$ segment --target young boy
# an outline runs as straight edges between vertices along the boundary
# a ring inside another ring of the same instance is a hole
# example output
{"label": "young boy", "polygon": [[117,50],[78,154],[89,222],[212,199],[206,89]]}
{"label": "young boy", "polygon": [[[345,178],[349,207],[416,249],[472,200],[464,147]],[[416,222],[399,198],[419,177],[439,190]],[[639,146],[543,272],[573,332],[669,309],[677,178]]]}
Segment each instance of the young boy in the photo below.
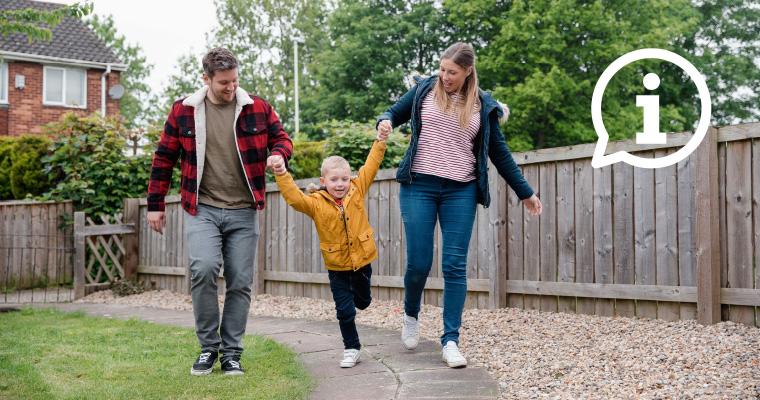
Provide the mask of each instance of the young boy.
{"label": "young boy", "polygon": [[327,269],[345,349],[339,367],[350,368],[359,362],[361,345],[355,323],[356,308],[363,310],[371,303],[370,279],[372,272],[370,263],[377,258],[377,251],[365,208],[365,197],[384,157],[388,132],[380,132],[375,141],[364,165],[360,170],[357,178],[351,179],[351,168],[346,160],[338,156],[327,157],[322,163],[320,182],[322,189],[308,195],[304,194],[296,185],[281,160],[273,163],[272,168],[282,195],[290,206],[307,215],[314,221],[319,236],[322,255]]}

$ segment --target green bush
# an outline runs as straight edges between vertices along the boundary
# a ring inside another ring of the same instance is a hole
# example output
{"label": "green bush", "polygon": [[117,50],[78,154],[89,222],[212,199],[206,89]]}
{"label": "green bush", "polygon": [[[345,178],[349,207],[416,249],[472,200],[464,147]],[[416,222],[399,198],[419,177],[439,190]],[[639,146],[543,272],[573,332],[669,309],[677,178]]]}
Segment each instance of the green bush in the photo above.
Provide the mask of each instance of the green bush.
{"label": "green bush", "polygon": [[21,199],[39,195],[49,189],[50,185],[49,179],[43,170],[41,159],[49,150],[52,141],[45,136],[33,135],[24,135],[17,137],[9,137],[0,139],[0,200]]}
{"label": "green bush", "polygon": [[150,171],[150,155],[131,157],[125,156],[126,134],[125,127],[115,120],[102,118],[96,115],[83,118],[69,113],[60,121],[48,125],[46,129],[59,135],[53,144],[51,154],[42,159],[46,171],[56,185],[42,196],[44,200],[72,200],[76,209],[91,215],[105,214],[112,215],[121,210],[123,199],[131,197],[141,197],[145,195]]}
{"label": "green bush", "polygon": [[[363,165],[376,136],[374,122],[360,123],[345,121],[332,121],[322,126],[328,131],[326,155],[338,155],[344,157],[355,172]],[[401,160],[409,143],[409,138],[399,133],[393,133],[387,141],[387,148],[381,169],[396,168]]]}
{"label": "green bush", "polygon": [[21,199],[31,196],[38,196],[50,188],[50,182],[48,176],[44,173],[41,159],[47,154],[51,145],[52,141],[44,136],[35,136],[28,135],[20,137],[17,141],[12,158],[12,164],[10,172],[10,185],[14,198]]}
{"label": "green bush", "polygon": [[0,200],[6,200],[13,199],[13,196],[10,184],[10,172],[12,164],[11,156],[13,153],[13,148],[15,145],[15,139],[10,137],[0,137]]}
{"label": "green bush", "polygon": [[326,157],[325,147],[326,145],[325,141],[310,142],[308,141],[294,141],[293,146],[294,150],[288,164],[294,179],[300,179],[320,176],[320,169],[322,160]]}

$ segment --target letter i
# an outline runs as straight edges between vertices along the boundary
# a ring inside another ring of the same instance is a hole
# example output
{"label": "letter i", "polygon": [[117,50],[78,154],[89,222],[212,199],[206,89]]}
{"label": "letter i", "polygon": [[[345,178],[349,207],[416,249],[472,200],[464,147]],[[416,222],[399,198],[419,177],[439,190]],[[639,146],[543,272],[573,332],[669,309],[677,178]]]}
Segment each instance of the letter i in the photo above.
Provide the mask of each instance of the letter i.
{"label": "letter i", "polygon": [[[636,144],[665,144],[667,140],[665,133],[660,132],[659,125],[659,95],[636,95],[636,105],[643,108],[643,132],[636,132]],[[659,77],[653,73],[649,73],[644,77],[643,82],[644,86],[649,90],[654,90],[659,86],[660,82]]]}

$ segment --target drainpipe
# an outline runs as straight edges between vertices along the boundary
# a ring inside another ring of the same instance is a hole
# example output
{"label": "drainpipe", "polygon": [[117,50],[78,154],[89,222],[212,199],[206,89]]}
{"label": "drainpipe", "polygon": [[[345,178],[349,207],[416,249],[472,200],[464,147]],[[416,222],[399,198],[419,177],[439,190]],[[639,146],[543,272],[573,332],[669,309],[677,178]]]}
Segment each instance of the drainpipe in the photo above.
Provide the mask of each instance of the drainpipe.
{"label": "drainpipe", "polygon": [[106,88],[107,84],[106,81],[106,77],[111,71],[111,64],[107,64],[106,70],[101,76],[101,115],[104,119],[106,116]]}

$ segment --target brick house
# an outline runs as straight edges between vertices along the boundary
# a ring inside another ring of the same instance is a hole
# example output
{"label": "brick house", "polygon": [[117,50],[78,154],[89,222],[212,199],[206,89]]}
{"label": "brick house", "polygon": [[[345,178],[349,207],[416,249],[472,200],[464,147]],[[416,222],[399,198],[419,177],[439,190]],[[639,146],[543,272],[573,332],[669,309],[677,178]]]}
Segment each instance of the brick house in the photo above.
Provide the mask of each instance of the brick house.
{"label": "brick house", "polygon": [[[127,68],[82,20],[67,17],[59,25],[52,29],[52,38],[49,42],[43,41],[29,42],[25,35],[17,34],[0,37],[0,135],[17,135],[42,132],[41,126],[58,119],[64,114],[72,111],[83,114],[99,113],[107,116],[119,115],[118,91],[121,87],[113,88],[120,83],[120,72]],[[62,5],[28,0],[1,0],[0,10],[31,8],[51,9]]]}

